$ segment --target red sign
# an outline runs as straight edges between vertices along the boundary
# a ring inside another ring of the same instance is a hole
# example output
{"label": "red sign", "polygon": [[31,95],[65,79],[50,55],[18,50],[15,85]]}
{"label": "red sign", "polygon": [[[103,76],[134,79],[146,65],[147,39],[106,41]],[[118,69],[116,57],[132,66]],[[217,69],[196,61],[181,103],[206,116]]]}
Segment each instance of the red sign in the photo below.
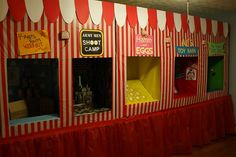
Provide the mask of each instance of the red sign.
{"label": "red sign", "polygon": [[136,35],[135,38],[135,51],[137,56],[144,55],[153,55],[153,37],[150,35],[146,35],[144,36],[140,35]]}

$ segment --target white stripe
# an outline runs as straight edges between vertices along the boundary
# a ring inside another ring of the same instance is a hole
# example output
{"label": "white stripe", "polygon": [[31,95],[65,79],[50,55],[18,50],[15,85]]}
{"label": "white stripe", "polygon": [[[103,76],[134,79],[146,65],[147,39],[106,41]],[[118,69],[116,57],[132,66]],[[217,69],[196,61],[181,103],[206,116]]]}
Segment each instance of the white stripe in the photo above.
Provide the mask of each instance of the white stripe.
{"label": "white stripe", "polygon": [[[38,30],[41,30],[42,26],[42,22],[41,19],[38,23]],[[40,59],[42,58],[42,54],[40,52],[38,55],[39,60]],[[37,55],[33,55],[32,58],[35,58],[36,56]],[[32,23],[31,25],[33,26],[35,24]]]}
{"label": "white stripe", "polygon": [[127,17],[126,9],[126,5],[122,4],[115,3],[114,6],[115,18],[118,26],[121,27],[125,25],[126,21],[126,15]]}
{"label": "white stripe", "polygon": [[[128,26],[127,30],[128,36],[128,56],[131,56],[131,46],[132,40],[135,40],[135,36],[134,38],[133,36],[134,39],[131,39],[131,34],[130,36],[131,31],[133,31],[129,25]],[[126,31],[125,30],[125,32],[126,32]]]}
{"label": "white stripe", "polygon": [[[68,103],[68,108],[69,114],[68,112],[69,116],[68,115],[69,119],[69,126],[73,125],[72,124],[72,106],[73,108],[72,103],[72,88],[73,84],[72,75],[72,59],[71,55],[72,57],[71,53],[72,54],[71,50],[72,46],[71,43],[72,45],[72,40],[70,40],[68,46],[68,70],[67,68],[68,72],[68,90],[70,90],[66,92],[68,92],[68,100],[66,101],[70,101]],[[74,25],[72,24],[68,24],[68,31],[71,32],[71,25]],[[74,19],[73,24],[75,21]]]}
{"label": "white stripe", "polygon": [[51,57],[54,58],[55,58],[55,52],[54,39],[55,41],[54,36],[54,30],[55,32],[54,27],[55,23],[51,23],[50,26],[50,40],[51,44],[50,42],[51,48],[51,52],[48,53],[51,53]]}
{"label": "white stripe", "polygon": [[[48,24],[47,19],[45,13],[44,15],[44,19],[43,17],[44,23],[43,27],[42,25],[43,30],[48,30]],[[48,58],[48,53],[52,53],[50,52],[46,52],[45,54],[45,58]],[[48,33],[48,35],[49,35],[49,34]]]}
{"label": "white stripe", "polygon": [[[60,57],[60,47],[59,40],[56,39],[58,38],[53,39],[57,41],[56,44],[57,42],[57,49],[56,52],[59,59]],[[58,17],[56,24],[56,30],[57,28],[56,33],[57,34],[58,34],[60,30],[59,29],[59,22],[60,24],[59,20],[60,21]],[[54,29],[54,31],[55,31],[55,30]]]}
{"label": "white stripe", "polygon": [[75,13],[75,7],[74,0],[59,0],[59,3],[61,14],[63,18],[66,23],[71,23],[73,21]]}
{"label": "white stripe", "polygon": [[75,16],[75,18],[73,22],[73,28],[74,42],[74,49],[73,47],[74,51],[73,54],[74,52],[74,57],[77,58],[78,58],[77,54],[79,53],[77,53],[79,50],[79,46],[77,49],[77,42],[80,42],[78,41],[77,40],[77,30],[81,30],[78,28],[77,27],[77,23],[80,23],[78,22],[77,21]]}
{"label": "white stripe", "polygon": [[43,3],[42,0],[35,0],[33,1],[29,0],[25,0],[26,11],[27,11],[29,18],[30,16],[31,21],[36,22],[40,21],[40,19],[42,15],[44,6],[43,7]]}
{"label": "white stripe", "polygon": [[224,22],[223,25],[223,29],[224,37],[226,38],[228,35],[229,29],[228,31],[229,28],[228,23]]}
{"label": "white stripe", "polygon": [[111,120],[111,117],[112,115],[110,110],[108,113],[108,120]]}
{"label": "white stripe", "polygon": [[90,16],[94,24],[97,25],[101,23],[102,17],[102,10],[103,12],[102,7],[102,3],[101,1],[89,0],[88,0],[88,4],[90,13]]}
{"label": "white stripe", "polygon": [[8,5],[7,0],[0,0],[0,11],[1,9],[0,16],[0,22],[4,20],[7,14],[8,10]]}
{"label": "white stripe", "polygon": [[15,47],[15,40],[14,42],[15,37],[14,28],[14,21],[11,17],[10,20],[10,28],[8,28],[8,31],[10,31],[11,41],[10,40],[11,54],[12,58],[15,58],[15,50],[14,45]]}
{"label": "white stripe", "polygon": [[148,12],[147,8],[139,7],[137,7],[137,16],[140,28],[145,28],[147,26],[148,22]]}
{"label": "white stripe", "polygon": [[8,58],[8,47],[7,32],[8,28],[7,27],[7,20],[4,20],[3,23],[3,43],[5,43],[3,46],[3,57]]}
{"label": "white stripe", "polygon": [[157,16],[158,26],[161,31],[163,31],[165,29],[166,23],[166,12],[165,11],[157,10]]}
{"label": "white stripe", "polygon": [[[110,42],[109,40],[109,37],[107,37],[107,33],[108,35],[106,25],[104,22],[100,25],[99,24],[99,29],[102,30],[103,30],[104,38],[104,56],[106,59],[108,55],[108,51],[110,50],[107,49],[107,45],[108,47]],[[103,21],[105,21],[104,19]]]}
{"label": "white stripe", "polygon": [[218,28],[218,22],[216,20],[212,20],[212,31],[214,36],[218,35],[217,34]]}
{"label": "white stripe", "polygon": [[[64,72],[66,72],[66,61],[64,60],[68,59],[66,57],[66,49],[64,46],[61,51],[62,55],[61,62],[62,60],[62,81],[61,79],[62,83],[62,89],[64,89],[62,95],[62,101],[63,109],[62,107],[63,112],[62,110],[63,114],[63,126],[61,127],[66,127],[66,117],[67,119],[66,114],[66,92],[69,92],[67,91],[66,90],[66,83],[68,83],[64,81],[66,81],[66,75],[68,75]],[[62,30],[65,30],[65,24],[62,20]],[[62,45],[64,44],[63,42]]]}
{"label": "white stripe", "polygon": [[19,135],[18,126],[16,124],[14,127],[14,132],[15,136],[18,136]]}
{"label": "white stripe", "polygon": [[[113,66],[113,70],[112,72],[113,78],[112,76],[113,80],[112,85],[113,85],[112,94],[112,102],[113,118],[115,118],[116,112],[116,97],[117,99],[116,94],[117,85],[116,82],[117,84],[116,79],[116,64],[117,66],[115,55],[115,51],[111,52],[113,53],[112,56],[113,57],[112,60],[113,65],[111,66]],[[114,46],[115,48],[115,45]]]}
{"label": "white stripe", "polygon": [[[108,34],[109,39],[107,40],[109,41],[108,44],[109,44],[108,49],[108,53],[109,53],[108,57],[112,57],[112,53],[113,53],[112,49],[112,44],[113,44],[112,41],[112,36],[110,36],[114,33],[112,32],[111,31],[111,27],[109,24],[107,32]],[[115,45],[113,45],[113,46],[117,46]],[[104,21],[105,21],[105,20],[104,19]]]}
{"label": "white stripe", "polygon": [[79,124],[81,125],[83,122],[82,116],[77,117],[79,118]]}
{"label": "white stripe", "polygon": [[25,135],[25,128],[23,124],[22,124],[20,128],[21,130],[21,135]]}
{"label": "white stripe", "polygon": [[[119,58],[119,62],[121,63],[117,66],[119,66],[118,69],[118,73],[116,74],[120,73],[121,76],[122,74],[122,65],[123,67],[122,62],[123,62],[121,53],[123,53],[122,50],[123,43],[122,38],[122,30],[120,27],[119,30],[120,28],[119,35],[120,38],[118,39],[120,44],[119,47],[120,53],[119,51],[120,55],[118,56]],[[123,82],[121,78],[118,78],[119,81],[120,79],[120,86],[117,90],[119,91],[116,91],[120,93],[120,97],[117,98],[120,100],[120,103],[117,107],[117,112],[119,113],[122,111],[119,109],[123,107],[121,107],[122,103],[122,94],[123,94],[120,89],[121,89],[124,87],[122,86]],[[120,118],[122,117],[117,117]],[[124,64],[126,64],[125,62]]]}
{"label": "white stripe", "polygon": [[78,120],[78,118],[74,116],[73,119],[74,117],[74,126],[77,126],[78,124],[77,118]]}
{"label": "white stripe", "polygon": [[31,125],[29,124],[27,124],[28,134],[31,134],[32,132]]}

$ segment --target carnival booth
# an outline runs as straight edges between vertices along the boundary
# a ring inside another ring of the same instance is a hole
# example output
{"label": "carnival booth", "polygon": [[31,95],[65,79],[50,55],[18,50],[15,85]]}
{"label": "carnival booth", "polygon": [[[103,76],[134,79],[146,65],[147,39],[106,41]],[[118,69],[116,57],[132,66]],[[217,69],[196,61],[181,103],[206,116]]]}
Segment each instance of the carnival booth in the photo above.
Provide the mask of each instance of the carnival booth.
{"label": "carnival booth", "polygon": [[87,156],[133,156],[160,156],[167,157],[174,153],[190,153],[193,145],[200,145],[208,143],[212,140],[233,132],[234,119],[231,98],[228,94],[228,61],[229,25],[224,22],[183,14],[101,1],[89,0],[0,0],[0,110],[1,115],[0,156]]}

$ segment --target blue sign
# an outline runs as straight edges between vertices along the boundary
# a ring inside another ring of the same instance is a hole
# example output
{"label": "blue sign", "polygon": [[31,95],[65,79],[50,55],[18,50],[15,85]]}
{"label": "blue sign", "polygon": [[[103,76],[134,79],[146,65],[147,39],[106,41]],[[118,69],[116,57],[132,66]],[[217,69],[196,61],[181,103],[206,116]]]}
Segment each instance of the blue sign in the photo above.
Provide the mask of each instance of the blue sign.
{"label": "blue sign", "polygon": [[180,46],[176,46],[176,53],[180,55],[198,55],[198,52],[199,48],[197,47],[192,47]]}

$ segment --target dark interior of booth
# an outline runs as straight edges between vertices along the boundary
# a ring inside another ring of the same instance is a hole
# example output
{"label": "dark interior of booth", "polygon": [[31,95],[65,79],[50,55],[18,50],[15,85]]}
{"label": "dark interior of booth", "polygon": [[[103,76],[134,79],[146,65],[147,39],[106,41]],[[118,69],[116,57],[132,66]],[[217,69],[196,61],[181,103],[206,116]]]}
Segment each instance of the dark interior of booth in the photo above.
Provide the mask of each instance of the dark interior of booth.
{"label": "dark interior of booth", "polygon": [[58,59],[7,59],[8,96],[9,101],[10,117],[11,120],[16,119],[28,117],[32,117],[52,114],[59,115],[59,94],[58,71]]}
{"label": "dark interior of booth", "polygon": [[[175,89],[174,94],[175,98],[179,98],[183,97],[192,96],[196,95],[197,89],[197,70],[198,58],[196,57],[176,57],[175,60]],[[192,69],[196,70],[194,74]],[[189,77],[191,73],[191,78],[188,78],[188,75]],[[191,70],[188,70],[189,69]]]}
{"label": "dark interior of booth", "polygon": [[105,111],[110,110],[112,107],[112,59],[110,58],[82,58],[80,59],[76,58],[78,59],[73,59],[72,63],[73,69],[73,86],[74,108],[74,113],[75,115],[94,112]]}

